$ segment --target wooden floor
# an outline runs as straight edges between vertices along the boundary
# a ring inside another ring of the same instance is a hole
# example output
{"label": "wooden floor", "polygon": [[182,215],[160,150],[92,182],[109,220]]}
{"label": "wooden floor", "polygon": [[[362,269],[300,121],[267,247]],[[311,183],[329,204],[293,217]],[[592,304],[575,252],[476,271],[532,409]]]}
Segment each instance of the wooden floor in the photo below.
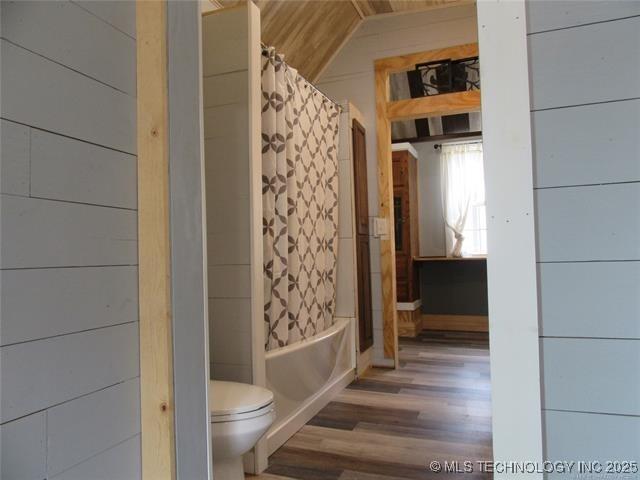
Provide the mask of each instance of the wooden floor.
{"label": "wooden floor", "polygon": [[[488,338],[486,333],[440,332],[425,332],[416,339],[400,339],[400,368],[396,370],[372,369],[342,392],[284,445],[270,457],[268,471],[260,477],[247,477],[256,480],[328,480],[483,479],[491,477],[478,471],[477,460],[492,460]],[[430,471],[429,464],[433,461],[461,462],[473,461],[474,473],[435,473]]]}

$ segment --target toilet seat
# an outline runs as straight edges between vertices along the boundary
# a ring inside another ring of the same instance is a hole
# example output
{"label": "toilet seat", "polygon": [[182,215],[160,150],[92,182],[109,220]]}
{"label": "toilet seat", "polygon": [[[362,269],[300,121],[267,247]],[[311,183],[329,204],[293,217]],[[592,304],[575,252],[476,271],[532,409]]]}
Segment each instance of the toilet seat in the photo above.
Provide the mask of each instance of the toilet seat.
{"label": "toilet seat", "polygon": [[211,418],[211,423],[215,423],[234,422],[258,417],[269,414],[274,411],[274,406],[272,402],[266,406],[260,409],[249,412],[232,414],[230,415],[222,415],[211,413],[210,420]]}
{"label": "toilet seat", "polygon": [[266,389],[258,386],[234,382],[218,381],[210,381],[209,386],[209,404],[211,423],[230,422],[244,420],[257,417],[268,414],[273,411],[273,393]]}

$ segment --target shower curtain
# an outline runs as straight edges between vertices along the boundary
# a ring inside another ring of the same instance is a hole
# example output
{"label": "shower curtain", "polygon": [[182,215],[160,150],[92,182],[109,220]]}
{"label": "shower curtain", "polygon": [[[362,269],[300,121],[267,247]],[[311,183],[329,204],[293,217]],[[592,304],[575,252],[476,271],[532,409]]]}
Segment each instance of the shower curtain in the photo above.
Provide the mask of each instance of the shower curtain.
{"label": "shower curtain", "polygon": [[262,54],[262,170],[265,316],[266,340],[265,348],[269,350],[288,345],[312,336],[332,325],[334,316],[337,255],[338,175],[337,153],[339,108],[285,62],[283,56],[277,54],[273,48],[264,48]]}

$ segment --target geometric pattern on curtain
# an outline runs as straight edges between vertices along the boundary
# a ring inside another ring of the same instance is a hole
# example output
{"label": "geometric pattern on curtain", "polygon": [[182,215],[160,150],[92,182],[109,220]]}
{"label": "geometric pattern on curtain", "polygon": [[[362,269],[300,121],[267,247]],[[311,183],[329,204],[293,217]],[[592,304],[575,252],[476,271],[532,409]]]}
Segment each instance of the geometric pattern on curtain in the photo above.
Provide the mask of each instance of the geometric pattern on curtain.
{"label": "geometric pattern on curtain", "polygon": [[271,350],[303,340],[331,326],[335,310],[338,220],[338,168],[337,153],[339,108],[319,93],[310,83],[284,62],[283,56],[277,54],[273,48],[264,48],[262,57],[262,165],[264,284],[265,301],[264,312],[266,334],[265,349]]}

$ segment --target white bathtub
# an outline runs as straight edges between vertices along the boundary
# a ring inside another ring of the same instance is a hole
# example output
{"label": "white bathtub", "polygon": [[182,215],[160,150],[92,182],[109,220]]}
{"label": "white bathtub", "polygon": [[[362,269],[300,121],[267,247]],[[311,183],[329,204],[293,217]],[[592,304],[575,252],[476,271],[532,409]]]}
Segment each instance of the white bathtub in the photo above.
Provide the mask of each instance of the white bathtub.
{"label": "white bathtub", "polygon": [[270,455],[317,413],[341,390],[355,378],[355,320],[347,318],[337,319],[332,327],[313,337],[295,344],[277,349],[266,353],[266,372],[267,386],[274,394],[276,413],[276,420],[267,435],[268,443],[268,454]]}

